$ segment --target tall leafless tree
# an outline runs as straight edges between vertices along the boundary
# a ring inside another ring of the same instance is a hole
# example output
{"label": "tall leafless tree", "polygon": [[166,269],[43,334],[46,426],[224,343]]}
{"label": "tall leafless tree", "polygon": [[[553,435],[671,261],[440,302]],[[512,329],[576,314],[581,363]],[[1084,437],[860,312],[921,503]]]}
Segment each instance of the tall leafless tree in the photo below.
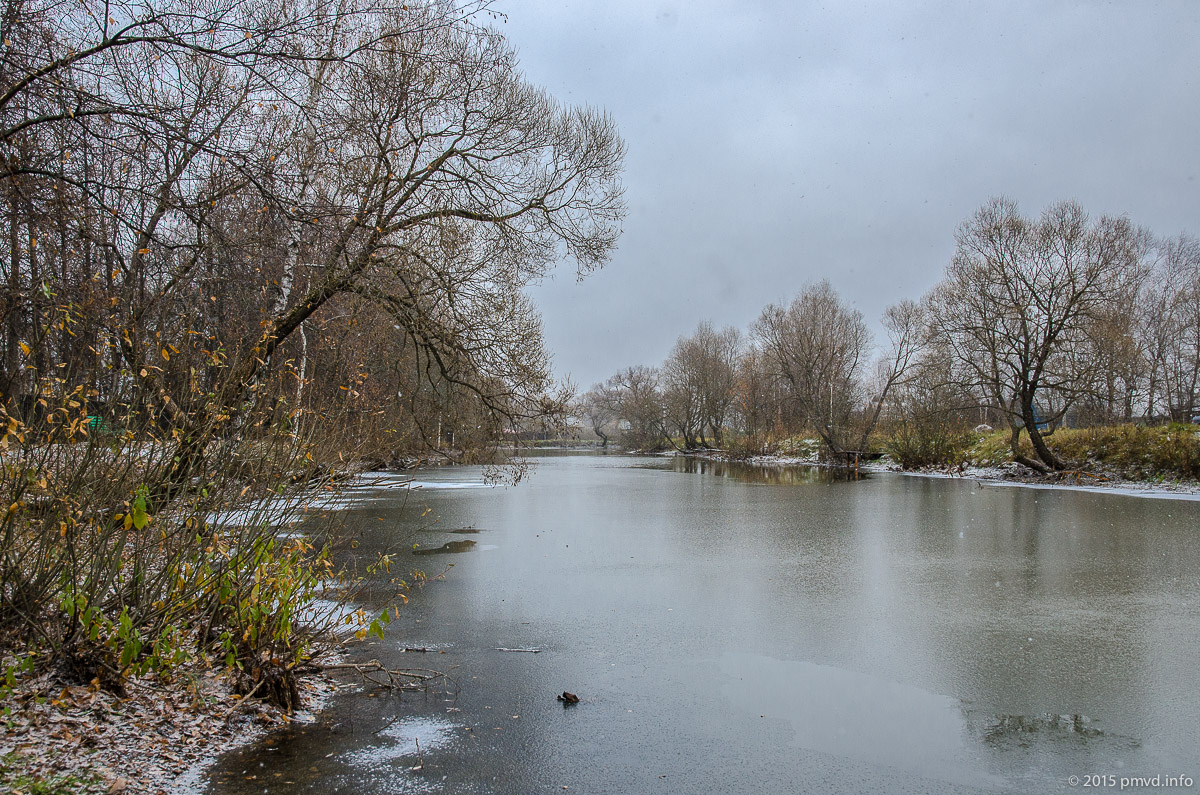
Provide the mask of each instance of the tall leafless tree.
{"label": "tall leafless tree", "polygon": [[846,307],[828,282],[824,281],[805,289],[786,307],[769,305],[753,326],[754,337],[771,364],[773,374],[786,391],[786,398],[795,406],[802,421],[815,430],[832,452],[850,449],[857,437],[853,430],[853,415],[859,409],[864,393],[863,382],[870,350],[871,338],[861,312]]}
{"label": "tall leafless tree", "polygon": [[[1009,417],[1013,459],[1040,472],[1065,467],[1044,440],[1045,429],[1054,427],[1090,383],[1089,372],[1094,365],[1086,355],[1088,336],[1106,308],[1138,273],[1139,233],[1126,219],[1106,217],[1093,222],[1079,205],[1069,201],[1050,206],[1036,222],[1024,218],[1010,199],[993,199],[957,230],[957,250],[943,281],[929,299],[934,332],[948,344],[975,389]],[[1018,441],[1022,429],[1028,434],[1037,458],[1032,459],[1019,452]]]}
{"label": "tall leafless tree", "polygon": [[1138,316],[1142,345],[1148,360],[1147,416],[1161,412],[1175,421],[1189,421],[1200,412],[1200,240],[1182,235],[1160,241],[1155,252],[1155,261],[1146,292],[1146,311]]}

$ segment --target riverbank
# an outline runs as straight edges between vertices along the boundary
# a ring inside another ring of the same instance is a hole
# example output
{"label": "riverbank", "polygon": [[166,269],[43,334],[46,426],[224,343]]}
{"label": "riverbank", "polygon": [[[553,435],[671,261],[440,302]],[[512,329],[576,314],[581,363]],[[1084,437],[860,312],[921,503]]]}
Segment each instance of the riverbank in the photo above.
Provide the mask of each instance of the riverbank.
{"label": "riverbank", "polygon": [[[860,464],[860,472],[892,472],[914,477],[967,479],[994,486],[1010,486],[1038,488],[1075,490],[1153,498],[1200,500],[1200,481],[1149,480],[1125,478],[1114,472],[1077,470],[1041,475],[1013,462],[992,466],[928,467],[906,470],[886,456],[878,461]],[[800,456],[778,455],[760,455],[743,458],[731,456],[721,451],[684,452],[665,455],[687,455],[714,460],[735,461],[756,466],[832,466],[819,460],[815,454]]]}
{"label": "riverbank", "polygon": [[1017,464],[994,467],[964,467],[960,469],[945,469],[929,468],[905,472],[896,464],[890,464],[882,469],[917,477],[944,478],[965,478],[989,485],[1085,491],[1151,498],[1200,500],[1200,483],[1184,482],[1133,480],[1114,475],[1076,471],[1061,472],[1049,475],[1038,475]]}
{"label": "riverbank", "polygon": [[124,697],[92,686],[73,685],[50,673],[21,684],[9,694],[0,739],[0,791],[46,795],[73,793],[123,793],[152,795],[202,792],[202,776],[220,754],[251,742],[274,729],[291,723],[312,721],[337,689],[332,679],[323,675],[307,676],[300,681],[304,709],[289,716],[283,710],[256,699],[236,696],[231,675],[192,667],[178,672],[168,680],[150,676],[127,680]]}
{"label": "riverbank", "polygon": [[[97,679],[85,684],[58,665],[29,678],[18,675],[0,684],[0,792],[52,795],[71,793],[202,793],[206,771],[226,752],[248,744],[283,726],[312,722],[336,691],[335,681],[318,668],[341,662],[346,639],[340,631],[313,649],[313,671],[296,676],[300,701],[293,713],[260,698],[239,696],[236,672],[225,667],[224,660],[203,655],[169,669],[121,679],[121,688],[103,688]],[[350,465],[346,475],[329,481],[330,490],[314,490],[300,498],[255,503],[212,515],[207,520],[225,529],[269,523],[281,537],[293,537],[296,524],[315,512],[352,504],[359,493],[387,475],[364,465]],[[362,623],[343,603],[319,599],[301,612],[318,626],[352,631]]]}

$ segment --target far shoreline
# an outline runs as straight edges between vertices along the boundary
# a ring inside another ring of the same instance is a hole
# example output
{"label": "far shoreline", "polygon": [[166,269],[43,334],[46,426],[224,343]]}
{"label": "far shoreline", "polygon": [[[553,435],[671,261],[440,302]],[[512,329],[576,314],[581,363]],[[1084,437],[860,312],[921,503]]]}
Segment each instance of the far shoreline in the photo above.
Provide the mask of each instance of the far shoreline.
{"label": "far shoreline", "polygon": [[[865,474],[889,473],[911,477],[964,480],[997,487],[1021,487],[1038,489],[1075,491],[1152,499],[1170,499],[1188,501],[1200,501],[1200,482],[1157,482],[1125,479],[1115,475],[1100,473],[1060,473],[1060,477],[1038,475],[1024,472],[1019,464],[1011,463],[995,467],[966,467],[950,470],[934,468],[905,470],[893,462],[885,464],[877,463],[862,464],[858,469]],[[704,451],[670,451],[659,454],[670,456],[688,456],[701,459],[766,467],[815,467],[833,469],[842,467],[807,457],[795,457],[775,455],[757,455],[743,458],[729,455],[726,451],[708,450]],[[1064,479],[1074,476],[1078,482],[1068,482]]]}

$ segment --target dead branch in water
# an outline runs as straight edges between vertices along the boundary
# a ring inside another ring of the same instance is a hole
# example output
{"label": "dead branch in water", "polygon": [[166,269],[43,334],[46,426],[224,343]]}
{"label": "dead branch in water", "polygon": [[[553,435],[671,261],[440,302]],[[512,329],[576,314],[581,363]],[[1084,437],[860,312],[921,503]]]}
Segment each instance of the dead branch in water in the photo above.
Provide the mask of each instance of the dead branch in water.
{"label": "dead branch in water", "polygon": [[376,659],[361,663],[340,663],[324,665],[313,665],[310,670],[317,672],[329,672],[341,670],[351,670],[357,672],[363,679],[381,687],[404,690],[416,690],[427,686],[431,683],[440,679],[453,684],[453,679],[443,672],[427,669],[414,668],[402,669],[389,669]]}

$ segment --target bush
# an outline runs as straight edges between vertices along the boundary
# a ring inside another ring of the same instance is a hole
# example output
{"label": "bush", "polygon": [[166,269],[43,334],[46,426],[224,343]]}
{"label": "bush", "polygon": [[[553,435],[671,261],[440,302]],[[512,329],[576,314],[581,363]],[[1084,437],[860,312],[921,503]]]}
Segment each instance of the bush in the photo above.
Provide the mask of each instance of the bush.
{"label": "bush", "polygon": [[932,418],[921,420],[905,420],[894,424],[883,444],[884,449],[903,469],[914,469],[928,467],[959,466],[966,460],[967,450],[973,439],[972,434],[952,424]]}
{"label": "bush", "polygon": [[128,421],[121,432],[89,432],[85,394],[45,383],[37,395],[41,411],[25,420],[0,410],[0,534],[0,671],[6,688],[51,666],[70,678],[121,693],[125,677],[153,672],[167,676],[180,665],[203,659],[225,662],[261,693],[288,710],[297,704],[293,670],[329,638],[331,626],[304,612],[338,577],[326,549],[315,549],[303,539],[280,539],[277,531],[304,507],[308,485],[316,473],[332,471],[313,462],[311,443],[292,432],[270,428],[228,437],[209,432],[190,461],[178,435]]}
{"label": "bush", "polygon": [[824,447],[821,441],[815,438],[793,436],[785,438],[776,445],[776,454],[780,456],[809,459],[816,461],[818,457],[823,451]]}

